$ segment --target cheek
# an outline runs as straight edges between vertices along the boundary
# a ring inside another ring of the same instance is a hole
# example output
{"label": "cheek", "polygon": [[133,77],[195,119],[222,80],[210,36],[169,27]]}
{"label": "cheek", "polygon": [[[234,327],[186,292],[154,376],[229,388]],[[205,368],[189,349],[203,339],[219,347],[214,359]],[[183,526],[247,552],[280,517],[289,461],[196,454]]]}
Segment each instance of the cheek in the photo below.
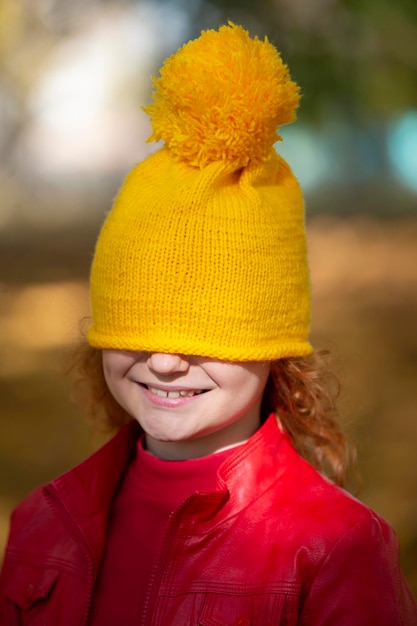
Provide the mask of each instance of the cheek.
{"label": "cheek", "polygon": [[128,354],[122,351],[104,350],[102,359],[103,367],[103,371],[106,379],[119,379],[124,378],[134,363],[134,359]]}
{"label": "cheek", "polygon": [[246,370],[246,380],[242,380],[242,387],[248,386],[246,387],[262,394],[265,388],[269,375],[270,371],[270,367],[268,363],[258,363],[250,367]]}
{"label": "cheek", "polygon": [[128,382],[118,371],[111,367],[109,367],[104,364],[103,365],[104,378],[108,389],[110,393],[119,405],[125,410],[129,412],[128,400],[130,396]]}
{"label": "cheek", "polygon": [[103,360],[102,364],[104,377],[107,383],[108,383],[108,379],[110,378],[111,374],[111,368],[105,358],[103,358]]}
{"label": "cheek", "polygon": [[103,359],[103,369],[104,379],[108,388],[113,396],[115,396],[114,389],[115,386],[114,371],[108,363],[106,363]]}
{"label": "cheek", "polygon": [[244,397],[249,401],[256,401],[259,397],[263,395],[269,375],[270,367],[266,364],[256,364],[256,366],[249,367],[249,366],[242,371],[236,373],[234,377],[230,379],[230,384],[229,389],[237,395]]}
{"label": "cheek", "polygon": [[263,398],[268,379],[269,379],[270,367],[266,365],[266,366],[256,372],[253,379],[254,396],[256,397],[256,401]]}
{"label": "cheek", "polygon": [[113,388],[112,371],[107,367],[103,363],[103,372],[105,381],[107,385],[107,386],[113,395]]}
{"label": "cheek", "polygon": [[126,380],[125,377],[125,373],[126,369],[122,360],[115,358],[115,354],[108,357],[103,357],[103,372],[105,381],[108,388],[113,397],[120,403],[121,395],[123,396],[123,392]]}
{"label": "cheek", "polygon": [[103,372],[105,381],[110,390],[113,394],[112,388],[115,382],[120,379],[120,375],[118,375],[118,369],[111,363],[107,360],[103,359]]}

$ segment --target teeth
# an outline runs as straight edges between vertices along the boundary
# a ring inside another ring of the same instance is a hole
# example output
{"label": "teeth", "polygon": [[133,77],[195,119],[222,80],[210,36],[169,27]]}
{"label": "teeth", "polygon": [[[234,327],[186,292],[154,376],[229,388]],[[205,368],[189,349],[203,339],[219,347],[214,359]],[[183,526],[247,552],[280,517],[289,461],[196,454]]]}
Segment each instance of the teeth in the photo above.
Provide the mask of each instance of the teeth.
{"label": "teeth", "polygon": [[173,391],[166,391],[161,389],[148,386],[148,390],[152,393],[160,397],[175,399],[177,399],[180,397],[192,397],[201,393],[201,390],[195,390],[197,391],[192,390],[188,391],[189,390]]}
{"label": "teeth", "polygon": [[179,392],[179,393],[181,397],[193,397],[194,395],[198,395],[202,393],[202,391],[201,390],[191,391],[193,390],[187,391],[188,390],[183,390]]}

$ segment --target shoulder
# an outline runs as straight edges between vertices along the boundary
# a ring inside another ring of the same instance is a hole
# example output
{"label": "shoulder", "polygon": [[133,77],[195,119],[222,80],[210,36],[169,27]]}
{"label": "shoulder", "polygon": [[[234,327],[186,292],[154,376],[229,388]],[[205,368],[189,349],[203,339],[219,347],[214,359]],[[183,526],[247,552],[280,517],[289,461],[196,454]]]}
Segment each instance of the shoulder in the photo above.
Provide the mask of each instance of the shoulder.
{"label": "shoulder", "polygon": [[252,507],[260,515],[274,522],[265,526],[265,531],[271,533],[271,542],[277,532],[290,549],[302,544],[316,554],[318,549],[324,554],[329,551],[336,542],[352,528],[358,525],[370,532],[377,527],[387,524],[377,514],[364,504],[321,474],[296,451],[289,436],[278,429],[276,420],[269,419],[249,442],[250,446],[240,449],[236,455],[231,457],[223,468],[223,473],[232,496],[229,508],[235,503],[238,508],[245,502],[252,502]]}
{"label": "shoulder", "polygon": [[362,519],[367,519],[375,513],[357,498],[343,488],[337,485],[327,477],[321,473],[295,451],[289,441],[290,452],[287,456],[286,470],[282,475],[282,486],[288,503],[296,507],[300,507],[314,514],[318,521],[323,521],[327,524],[334,518],[341,519],[341,523],[348,526]]}
{"label": "shoulder", "polygon": [[5,555],[5,564],[10,560],[15,563],[30,562],[38,555],[48,550],[62,542],[62,529],[48,500],[46,493],[46,486],[37,488],[20,502],[11,514],[9,535]]}
{"label": "shoulder", "polygon": [[40,510],[46,505],[45,494],[45,485],[41,485],[34,489],[19,502],[12,512],[12,520],[19,520],[23,518],[29,517]]}
{"label": "shoulder", "polygon": [[272,496],[274,512],[281,520],[285,518],[297,540],[303,541],[306,548],[312,553],[327,555],[339,541],[355,541],[359,543],[375,540],[389,541],[396,545],[396,536],[390,525],[380,516],[368,506],[321,474],[294,451],[286,471],[282,473],[275,485]]}
{"label": "shoulder", "polygon": [[278,482],[274,491],[272,508],[279,534],[279,541],[288,557],[293,563],[297,563],[297,570],[308,588],[316,582],[321,585],[324,580],[343,587],[347,572],[359,572],[363,569],[374,581],[379,580],[376,588],[384,589],[397,595],[402,593],[395,581],[402,580],[399,565],[399,544],[397,536],[391,525],[372,509],[316,471],[309,463],[297,455],[294,461]]}
{"label": "shoulder", "polygon": [[139,433],[135,423],[129,423],[102,447],[78,465],[46,484],[37,488],[22,500],[14,510],[11,517],[10,531],[6,555],[18,551],[25,551],[34,547],[47,549],[61,543],[68,534],[64,529],[70,525],[82,529],[89,519],[95,519],[109,509],[120,479],[132,457]]}
{"label": "shoulder", "polygon": [[[415,624],[417,607],[400,567],[398,538],[392,526],[372,509],[307,467],[305,471],[311,474],[311,487],[305,491],[300,501],[305,504],[306,525],[307,531],[304,542],[304,550],[300,556],[299,565],[306,583],[306,599],[303,610],[304,616],[300,623],[343,623],[340,616],[345,615],[346,624],[354,623],[359,626],[370,624],[390,625]],[[370,598],[384,598],[384,602],[373,602]]]}
{"label": "shoulder", "polygon": [[47,520],[52,517],[51,512],[48,506],[45,496],[45,487],[42,486],[35,489],[18,504],[12,512],[10,526],[10,536],[9,543],[19,537],[24,537],[35,532],[39,531],[40,526],[39,521],[42,519]]}

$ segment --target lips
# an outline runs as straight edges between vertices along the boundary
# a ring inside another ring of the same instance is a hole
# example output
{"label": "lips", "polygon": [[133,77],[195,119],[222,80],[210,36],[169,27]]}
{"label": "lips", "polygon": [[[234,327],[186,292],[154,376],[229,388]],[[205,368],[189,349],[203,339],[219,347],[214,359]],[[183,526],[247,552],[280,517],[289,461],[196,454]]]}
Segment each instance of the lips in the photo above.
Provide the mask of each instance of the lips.
{"label": "lips", "polygon": [[197,390],[189,389],[163,389],[158,387],[154,387],[149,385],[143,385],[149,392],[159,397],[164,398],[176,399],[180,398],[193,397],[201,394],[205,392],[205,390],[195,389]]}

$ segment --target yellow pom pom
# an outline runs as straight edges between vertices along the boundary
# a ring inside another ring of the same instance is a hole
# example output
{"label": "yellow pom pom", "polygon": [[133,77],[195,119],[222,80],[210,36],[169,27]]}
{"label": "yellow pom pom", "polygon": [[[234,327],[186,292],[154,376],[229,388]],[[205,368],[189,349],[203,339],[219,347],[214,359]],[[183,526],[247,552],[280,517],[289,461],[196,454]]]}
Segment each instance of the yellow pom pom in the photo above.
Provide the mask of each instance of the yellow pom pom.
{"label": "yellow pom pom", "polygon": [[250,162],[260,163],[266,160],[275,142],[280,138],[277,132],[277,126],[295,121],[295,112],[300,98],[298,86],[290,78],[288,69],[274,46],[267,40],[251,39],[247,31],[239,26],[230,23],[216,31],[204,31],[199,38],[184,45],[178,52],[167,59],[160,71],[160,78],[154,79],[155,91],[153,97],[154,103],[143,109],[151,116],[153,132],[149,140],[164,140],[174,158],[200,168],[212,162],[222,161],[242,168]]}

